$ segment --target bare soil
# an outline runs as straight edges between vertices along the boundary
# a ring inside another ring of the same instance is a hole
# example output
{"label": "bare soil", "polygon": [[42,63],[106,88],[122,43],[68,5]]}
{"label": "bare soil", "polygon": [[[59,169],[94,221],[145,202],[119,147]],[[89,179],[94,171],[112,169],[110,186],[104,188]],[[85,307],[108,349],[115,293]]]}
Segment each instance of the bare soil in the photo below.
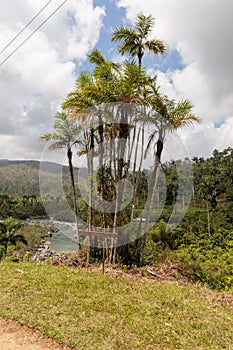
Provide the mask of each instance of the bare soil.
{"label": "bare soil", "polygon": [[29,328],[15,321],[2,318],[0,318],[0,350],[71,350],[69,346],[59,344],[53,340],[42,335],[40,331]]}

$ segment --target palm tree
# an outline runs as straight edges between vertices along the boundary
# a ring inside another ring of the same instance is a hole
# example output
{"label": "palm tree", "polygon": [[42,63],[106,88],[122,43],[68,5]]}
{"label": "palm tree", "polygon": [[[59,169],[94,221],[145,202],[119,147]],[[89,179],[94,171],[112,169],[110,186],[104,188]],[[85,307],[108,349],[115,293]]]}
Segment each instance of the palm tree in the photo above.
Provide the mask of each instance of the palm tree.
{"label": "palm tree", "polygon": [[59,113],[55,116],[56,120],[54,123],[54,128],[55,132],[46,134],[40,137],[40,140],[43,141],[49,142],[48,150],[52,150],[61,149],[66,149],[69,167],[69,170],[72,188],[73,196],[73,203],[77,233],[77,240],[79,244],[79,236],[78,213],[78,208],[77,204],[75,183],[74,178],[73,163],[72,158],[73,156],[72,147],[78,143],[78,137],[81,131],[81,126],[77,124],[69,119],[66,113],[62,112],[63,113]]}
{"label": "palm tree", "polygon": [[155,54],[162,54],[166,51],[166,47],[163,41],[156,39],[149,39],[150,34],[151,34],[155,19],[152,15],[146,16],[142,13],[138,13],[134,28],[119,27],[114,30],[112,37],[112,41],[116,41],[120,43],[119,49],[118,50],[121,55],[128,53],[131,57],[137,57],[140,68],[142,64],[142,60],[145,50],[149,50]]}
{"label": "palm tree", "polygon": [[13,218],[9,218],[4,221],[0,221],[0,243],[4,248],[4,257],[6,257],[9,244],[10,245],[14,245],[14,246],[18,243],[16,242],[21,242],[27,246],[27,242],[24,236],[20,234],[16,234],[16,233],[22,225],[22,223],[20,222],[15,222]]}
{"label": "palm tree", "polygon": [[150,91],[147,92],[147,98],[145,98],[144,103],[151,108],[151,113],[148,114],[147,122],[155,126],[155,130],[151,134],[149,138],[145,153],[145,157],[148,150],[153,145],[154,153],[154,162],[151,179],[148,191],[147,214],[144,229],[144,233],[142,241],[141,250],[140,265],[142,265],[143,261],[146,241],[149,225],[153,201],[158,170],[161,160],[166,134],[169,130],[170,132],[188,126],[200,121],[200,118],[191,113],[192,107],[193,107],[190,101],[185,98],[177,103],[173,100],[169,100],[168,97],[159,93],[154,81],[152,80],[149,87]]}

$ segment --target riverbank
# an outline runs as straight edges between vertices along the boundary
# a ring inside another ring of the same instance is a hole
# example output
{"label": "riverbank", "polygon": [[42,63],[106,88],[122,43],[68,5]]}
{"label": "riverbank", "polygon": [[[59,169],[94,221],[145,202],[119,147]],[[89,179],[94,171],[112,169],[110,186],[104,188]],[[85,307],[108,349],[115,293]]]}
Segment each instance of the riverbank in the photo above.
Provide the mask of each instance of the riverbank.
{"label": "riverbank", "polygon": [[47,228],[48,232],[41,241],[40,245],[36,246],[35,253],[32,258],[33,261],[38,262],[44,261],[48,258],[56,258],[59,254],[64,253],[73,253],[77,252],[78,246],[74,235],[76,230],[75,229],[75,224],[67,222],[60,221],[48,219],[29,219],[25,221],[25,225],[40,225]]}

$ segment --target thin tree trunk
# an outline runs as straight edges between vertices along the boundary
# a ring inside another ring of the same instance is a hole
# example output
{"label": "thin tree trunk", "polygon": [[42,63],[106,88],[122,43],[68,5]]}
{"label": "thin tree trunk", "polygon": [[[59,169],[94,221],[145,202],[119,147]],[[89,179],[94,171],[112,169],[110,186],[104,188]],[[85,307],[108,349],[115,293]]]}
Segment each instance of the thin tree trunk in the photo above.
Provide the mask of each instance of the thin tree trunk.
{"label": "thin tree trunk", "polygon": [[145,224],[144,229],[144,234],[142,239],[141,250],[140,262],[140,266],[142,266],[144,258],[145,248],[147,236],[147,231],[148,231],[152,208],[154,195],[155,191],[155,187],[157,179],[158,169],[161,162],[161,157],[163,149],[163,144],[164,138],[162,129],[160,129],[159,132],[159,137],[157,143],[157,151],[156,151],[154,167],[151,178],[151,181],[148,192],[147,211],[147,215]]}
{"label": "thin tree trunk", "polygon": [[[127,110],[125,110],[125,105],[121,110],[121,119],[119,125],[120,127],[118,145],[118,159],[117,170],[116,183],[118,183],[123,178],[124,161],[125,157],[127,139],[129,134],[129,129],[128,120],[127,116],[128,116]],[[116,229],[121,223],[121,218],[122,216],[121,211],[121,207],[123,195],[123,191],[122,184],[120,185],[118,184],[117,187],[117,194],[115,212],[114,217],[113,232],[117,234],[117,230]],[[116,259],[117,247],[118,238],[117,236],[114,240],[113,265],[114,264],[116,263]]]}
{"label": "thin tree trunk", "polygon": [[8,243],[7,241],[4,245],[4,260],[6,258],[7,254],[8,247]]}
{"label": "thin tree trunk", "polygon": [[207,199],[206,201],[206,206],[207,216],[208,230],[208,235],[211,236],[211,232],[210,221],[210,216],[209,207],[209,203]]}
{"label": "thin tree trunk", "polygon": [[[134,181],[133,195],[131,209],[131,221],[133,220],[135,205],[136,196],[139,182],[140,174],[143,160],[144,146],[144,129],[142,125],[142,130],[140,127],[139,132],[141,129],[142,139],[141,154],[139,166],[138,171],[136,177],[136,181]],[[137,159],[137,151],[138,147],[137,146],[135,157],[135,159]],[[133,179],[134,179],[135,169],[134,167],[133,175]],[[139,139],[137,139],[137,144],[139,143]],[[134,160],[135,164],[136,162],[136,160]]]}
{"label": "thin tree trunk", "polygon": [[[90,148],[88,154],[88,174],[90,185],[89,203],[88,218],[88,229],[90,233],[92,231],[93,217],[93,167],[94,147],[94,131],[92,127],[91,129],[90,142]],[[92,236],[88,235],[87,255],[87,263],[88,265],[90,261],[91,245],[91,237]]]}
{"label": "thin tree trunk", "polygon": [[79,236],[79,225],[78,214],[78,210],[76,194],[76,190],[75,185],[73,168],[72,157],[72,152],[71,147],[69,147],[67,153],[68,160],[69,164],[69,168],[71,181],[73,194],[73,206],[75,215],[75,219],[76,229],[77,230],[76,235],[78,246],[78,250],[80,241]]}

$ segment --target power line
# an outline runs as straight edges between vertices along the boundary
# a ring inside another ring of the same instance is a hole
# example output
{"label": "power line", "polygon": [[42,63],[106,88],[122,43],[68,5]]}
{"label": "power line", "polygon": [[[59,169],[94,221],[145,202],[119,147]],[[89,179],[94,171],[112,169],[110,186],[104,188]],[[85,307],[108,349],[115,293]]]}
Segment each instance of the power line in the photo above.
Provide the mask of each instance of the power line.
{"label": "power line", "polygon": [[19,50],[19,48],[23,46],[38,30],[54,15],[68,0],[65,0],[42,22],[27,38],[20,44],[2,61],[1,60],[0,66],[2,66],[13,54]]}
{"label": "power line", "polygon": [[28,22],[17,34],[4,48],[0,51],[0,55],[1,54],[16,40],[28,27],[42,12],[53,0],[49,0],[43,8]]}

